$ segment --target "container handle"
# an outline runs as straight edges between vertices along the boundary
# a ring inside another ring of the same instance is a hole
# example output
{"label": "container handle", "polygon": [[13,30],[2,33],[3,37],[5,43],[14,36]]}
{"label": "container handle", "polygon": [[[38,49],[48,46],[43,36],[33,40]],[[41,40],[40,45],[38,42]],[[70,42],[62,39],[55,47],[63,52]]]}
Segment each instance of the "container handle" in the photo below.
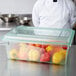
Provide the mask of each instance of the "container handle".
{"label": "container handle", "polygon": [[0,45],[6,45],[6,42],[0,42]]}

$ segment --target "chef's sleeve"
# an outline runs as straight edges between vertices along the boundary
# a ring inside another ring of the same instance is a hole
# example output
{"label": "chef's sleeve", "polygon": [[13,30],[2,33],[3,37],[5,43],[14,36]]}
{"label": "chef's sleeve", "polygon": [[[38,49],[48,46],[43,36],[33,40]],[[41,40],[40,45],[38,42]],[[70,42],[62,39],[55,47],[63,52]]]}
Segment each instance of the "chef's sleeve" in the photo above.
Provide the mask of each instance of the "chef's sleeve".
{"label": "chef's sleeve", "polygon": [[74,3],[72,1],[70,4],[70,20],[71,28],[73,28],[76,22],[76,7]]}
{"label": "chef's sleeve", "polygon": [[40,22],[39,15],[39,4],[40,3],[36,2],[33,8],[32,15],[32,21],[35,27],[36,25],[36,27],[39,26]]}

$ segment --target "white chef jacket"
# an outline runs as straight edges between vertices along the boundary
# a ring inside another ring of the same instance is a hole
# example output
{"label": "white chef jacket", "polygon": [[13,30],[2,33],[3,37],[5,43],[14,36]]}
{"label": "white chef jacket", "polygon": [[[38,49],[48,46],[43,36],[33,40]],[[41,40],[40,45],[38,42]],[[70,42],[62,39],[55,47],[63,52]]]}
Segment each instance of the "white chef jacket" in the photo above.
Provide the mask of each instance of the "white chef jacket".
{"label": "white chef jacket", "polygon": [[42,27],[57,28],[72,28],[74,24],[76,21],[76,11],[75,13],[76,9],[76,8],[73,2],[71,1],[73,0],[57,0],[57,2],[53,2],[53,0],[37,0],[37,1],[34,6],[33,9],[32,14],[32,18],[34,26],[38,27]]}

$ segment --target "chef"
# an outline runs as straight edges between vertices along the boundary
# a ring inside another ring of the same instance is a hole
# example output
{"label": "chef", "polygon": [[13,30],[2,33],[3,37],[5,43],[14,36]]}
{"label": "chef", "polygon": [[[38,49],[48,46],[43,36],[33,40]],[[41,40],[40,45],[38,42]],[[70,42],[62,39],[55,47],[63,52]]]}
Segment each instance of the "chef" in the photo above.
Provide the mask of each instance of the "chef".
{"label": "chef", "polygon": [[76,7],[72,0],[37,0],[33,8],[32,14],[32,18],[34,26],[37,27],[42,27],[57,28],[67,28],[65,29],[69,28],[73,28],[76,22]]}

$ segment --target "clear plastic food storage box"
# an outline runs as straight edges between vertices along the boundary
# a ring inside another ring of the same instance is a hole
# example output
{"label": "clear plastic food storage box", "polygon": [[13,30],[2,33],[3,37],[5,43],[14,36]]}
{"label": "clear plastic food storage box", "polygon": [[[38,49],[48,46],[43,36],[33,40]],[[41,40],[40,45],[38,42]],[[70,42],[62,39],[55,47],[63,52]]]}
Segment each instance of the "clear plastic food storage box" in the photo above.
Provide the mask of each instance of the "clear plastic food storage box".
{"label": "clear plastic food storage box", "polygon": [[74,35],[74,31],[70,29],[54,29],[48,28],[32,27],[23,26],[19,26],[15,28],[9,32],[3,37],[3,41],[6,42],[7,42],[7,53],[8,59],[22,60],[36,62],[48,63],[59,64],[66,64],[67,62],[67,57],[69,53],[68,54],[69,50],[69,46],[70,47],[73,40]]}

